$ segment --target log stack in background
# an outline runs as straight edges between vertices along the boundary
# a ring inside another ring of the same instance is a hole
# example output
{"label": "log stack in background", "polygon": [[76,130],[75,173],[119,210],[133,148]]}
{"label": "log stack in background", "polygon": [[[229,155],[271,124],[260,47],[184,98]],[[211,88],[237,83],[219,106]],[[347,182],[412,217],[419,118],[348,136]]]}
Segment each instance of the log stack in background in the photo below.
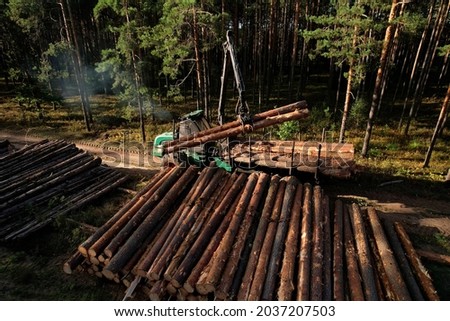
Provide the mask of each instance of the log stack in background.
{"label": "log stack in background", "polygon": [[253,168],[256,166],[274,168],[288,169],[292,168],[302,172],[308,172],[313,173],[317,170],[323,175],[341,178],[349,178],[355,170],[354,152],[354,148],[353,144],[345,143],[332,143],[309,141],[282,141],[276,140],[264,141],[250,140],[248,141],[236,142],[231,148],[229,155],[225,153],[225,158],[230,157],[234,162],[238,163],[242,166]]}
{"label": "log stack in background", "polygon": [[61,140],[57,141],[49,141],[45,140],[30,145],[0,158],[0,240],[7,241],[23,238],[47,225],[56,217],[67,213],[85,205],[122,184],[126,178],[120,173],[110,168],[101,165],[101,159],[93,156],[79,149],[74,145]]}
{"label": "log stack in background", "polygon": [[65,272],[70,273],[79,265],[92,274],[126,284],[128,297],[134,292],[154,300],[178,299],[183,300],[407,300],[438,299],[430,279],[423,271],[423,267],[401,226],[384,227],[374,209],[363,210],[356,204],[345,204],[342,200],[331,201],[320,187],[300,183],[296,177],[271,176],[262,172],[229,174],[213,165],[198,173],[196,169],[179,167],[164,170],[155,176],[150,184],[141,191],[94,234],[79,246],[78,250],[65,265]]}

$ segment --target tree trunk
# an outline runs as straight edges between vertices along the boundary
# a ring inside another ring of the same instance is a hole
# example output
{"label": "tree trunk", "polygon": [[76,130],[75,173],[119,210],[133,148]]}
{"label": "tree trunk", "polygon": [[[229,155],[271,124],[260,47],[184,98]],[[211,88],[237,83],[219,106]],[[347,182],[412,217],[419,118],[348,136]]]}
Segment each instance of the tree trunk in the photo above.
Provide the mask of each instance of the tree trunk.
{"label": "tree trunk", "polygon": [[258,225],[255,237],[253,241],[251,253],[247,265],[239,292],[236,299],[240,301],[248,300],[249,295],[256,268],[266,233],[270,218],[275,202],[279,184],[281,178],[277,175],[273,175],[271,179],[268,193],[266,197],[262,213]]}
{"label": "tree trunk", "polygon": [[277,300],[282,301],[291,301],[293,298],[293,294],[295,290],[295,285],[296,280],[295,275],[296,261],[296,257],[299,251],[299,238],[301,226],[301,212],[303,193],[303,186],[299,183],[295,194],[289,226],[282,266],[280,274],[280,285],[277,294]]}
{"label": "tree trunk", "polygon": [[[132,199],[130,207],[128,204],[121,209],[113,218],[117,217],[117,221],[112,222],[108,221],[106,226],[110,226],[107,230],[97,237],[83,243],[82,248],[86,248],[90,244],[87,252],[90,257],[96,257],[108,246],[115,237],[123,228],[144,205],[151,200],[160,189],[164,182],[173,181],[178,174],[174,171],[165,171],[160,173],[165,175],[157,176],[157,180],[151,180],[155,184],[150,184],[144,189],[145,193],[140,195],[139,197]],[[80,245],[79,250],[83,253]],[[163,190],[163,195],[167,191]],[[170,185],[166,184],[167,189]]]}
{"label": "tree trunk", "polygon": [[323,295],[322,299],[325,301],[331,301],[333,298],[333,267],[332,256],[333,252],[332,223],[332,217],[330,214],[330,204],[329,197],[325,194],[322,200],[323,222],[323,234],[324,232],[323,242]]}
{"label": "tree trunk", "polygon": [[361,282],[361,277],[359,272],[357,255],[354,243],[355,235],[353,234],[348,211],[348,207],[346,205],[344,208],[344,229],[345,251],[347,273],[348,287],[348,295],[351,301],[364,301],[364,295],[363,288]]}
{"label": "tree trunk", "polygon": [[202,61],[203,63],[200,47],[199,33],[197,19],[197,9],[194,5],[192,9],[193,15],[193,24],[192,28],[194,44],[195,58],[196,66],[197,82],[198,100],[202,106],[205,112],[205,117],[209,120],[209,113],[208,106],[205,106],[204,101],[205,103],[204,96],[204,87]]}
{"label": "tree trunk", "polygon": [[283,203],[283,198],[286,185],[286,181],[281,180],[279,184],[273,209],[261,249],[254,275],[248,298],[248,300],[255,301],[260,300],[263,292],[265,282],[268,277],[276,278],[278,275],[268,275],[268,265],[270,260],[272,248],[274,241],[281,212]]}
{"label": "tree trunk", "polygon": [[392,22],[395,17],[396,13],[396,7],[399,2],[398,0],[392,0],[392,4],[389,16],[388,25],[386,29],[385,36],[383,43],[381,55],[380,60],[380,65],[378,69],[375,84],[369,116],[361,154],[364,158],[368,156],[369,146],[374,122],[380,97],[382,81],[386,70],[386,64],[395,28]]}
{"label": "tree trunk", "polygon": [[414,116],[416,117],[418,109],[420,105],[422,100],[423,94],[430,70],[432,66],[434,59],[436,51],[450,8],[450,1],[442,1],[439,10],[438,16],[435,23],[428,45],[425,57],[422,66],[420,75],[415,87],[413,102],[411,106],[405,127],[404,132],[404,136],[408,135],[411,122]]}
{"label": "tree trunk", "polygon": [[[348,77],[345,100],[343,114],[341,124],[339,139],[339,143],[343,143],[345,139],[346,122],[348,117],[350,106],[351,101],[353,76],[354,70],[354,57],[350,58]],[[352,43],[352,49],[354,53],[356,50],[357,38],[359,31],[359,27],[355,25],[354,29],[354,33]]]}
{"label": "tree trunk", "polygon": [[291,100],[293,87],[295,70],[297,58],[298,50],[298,45],[299,37],[297,29],[299,25],[300,10],[301,4],[301,0],[295,0],[294,9],[293,34],[291,58],[290,64],[289,87],[289,100],[290,98]]}
{"label": "tree trunk", "polygon": [[[215,252],[228,228],[232,218],[236,210],[239,199],[240,198],[236,198],[234,202],[231,206],[228,211],[216,232],[215,232],[203,254],[194,267],[182,287],[189,293],[193,293],[195,289],[195,286],[203,272],[206,272],[206,269],[214,253]],[[225,189],[232,186],[227,184]],[[233,176],[230,181],[234,181]]]}
{"label": "tree trunk", "polygon": [[379,299],[378,296],[373,265],[367,234],[364,225],[362,214],[360,209],[357,204],[352,204],[350,215],[355,238],[362,279],[364,287],[364,291],[366,300],[372,301],[376,301]]}
{"label": "tree trunk", "polygon": [[413,300],[418,301],[424,301],[425,299],[414,275],[405,253],[398,236],[395,230],[392,222],[385,219],[383,223],[384,230],[389,240],[390,245],[397,262],[402,275],[407,286],[409,292]]}
{"label": "tree trunk", "polygon": [[288,230],[292,207],[296,190],[299,181],[294,177],[290,176],[286,184],[280,216],[271,252],[270,259],[267,270],[266,278],[262,295],[262,300],[268,300],[273,301],[276,287],[278,283],[278,277],[280,270],[280,264],[284,250],[284,247],[286,239],[286,235]]}
{"label": "tree trunk", "polygon": [[448,112],[448,107],[450,103],[450,85],[449,85],[441,110],[431,141],[427,151],[423,165],[423,167],[428,167],[434,147],[435,144],[442,127],[443,127],[445,118]]}
{"label": "tree trunk", "polygon": [[221,300],[230,299],[230,292],[236,272],[238,268],[238,264],[243,264],[240,260],[246,244],[251,227],[254,223],[255,219],[259,218],[257,212],[260,206],[260,202],[262,198],[268,182],[269,182],[269,174],[261,173],[256,184],[252,197],[248,206],[238,233],[235,238],[232,250],[230,254],[220,282],[216,290],[216,297]]}
{"label": "tree trunk", "polygon": [[303,301],[310,300],[310,282],[311,260],[312,234],[311,230],[312,224],[312,189],[311,185],[307,183],[308,184],[304,184],[304,198],[302,212],[301,233],[298,275],[297,282],[297,301]]}
{"label": "tree trunk", "polygon": [[[81,56],[79,50],[78,43],[78,39],[76,35],[75,30],[73,30],[73,18],[71,15],[70,4],[68,0],[62,0],[58,2],[61,7],[61,11],[63,19],[64,25],[65,30],[66,28],[66,35],[70,50],[71,50],[75,76],[80,97],[85,125],[88,132],[91,130],[91,124],[92,118],[88,96],[86,91],[85,82],[84,76],[82,72],[82,63]],[[71,22],[72,28],[69,28],[65,12],[67,8],[69,14],[69,18]]]}
{"label": "tree trunk", "polygon": [[440,300],[434,287],[432,280],[427,271],[421,262],[420,258],[416,252],[410,239],[405,229],[401,223],[397,222],[394,226],[402,244],[403,248],[406,253],[410,263],[417,278],[418,278],[424,292],[429,300],[434,301],[438,301]]}
{"label": "tree trunk", "polygon": [[[240,198],[237,208],[231,221],[229,227],[211,260],[212,264],[207,277],[201,285],[206,290],[201,293],[208,293],[214,291],[221,278],[223,270],[227,263],[228,258],[233,246],[236,235],[237,235],[251,198],[258,179],[258,175],[254,173],[255,174],[250,175]],[[199,287],[200,283],[197,283],[197,287]]]}
{"label": "tree trunk", "polygon": [[310,290],[310,300],[314,301],[318,301],[322,300],[323,288],[323,267],[324,263],[323,250],[323,219],[322,198],[322,194],[321,187],[317,185],[314,187],[313,198],[314,213],[312,222],[313,226],[312,245],[311,279]]}
{"label": "tree trunk", "polygon": [[393,300],[406,300],[410,302],[411,298],[398,266],[380,222],[377,214],[374,208],[370,207],[368,210],[369,221],[372,229],[377,250],[378,250],[382,266],[387,278],[388,283],[391,290],[394,295]]}
{"label": "tree trunk", "polygon": [[211,239],[223,220],[234,200],[243,186],[246,180],[246,174],[241,173],[235,181],[232,187],[227,192],[225,199],[230,200],[230,202],[223,202],[217,207],[193,245],[175,273],[171,282],[176,285],[183,285],[184,283],[202,255],[204,251],[208,246],[210,239]]}
{"label": "tree trunk", "polygon": [[189,185],[190,182],[195,178],[197,169],[191,165],[183,174],[180,178],[173,186],[173,187],[165,196],[151,211],[139,227],[134,232],[108,264],[103,271],[105,277],[109,278],[122,269],[128,261],[142,244],[148,233],[150,233],[158,223],[166,214],[172,205]]}
{"label": "tree trunk", "polygon": [[333,300],[337,301],[341,301],[345,300],[344,262],[345,262],[344,245],[344,205],[341,200],[337,199],[335,203],[334,217],[333,242],[332,241],[333,247]]}
{"label": "tree trunk", "polygon": [[415,74],[418,63],[422,48],[424,44],[433,19],[434,5],[435,7],[436,0],[432,0],[429,10],[427,21],[427,25],[424,30],[422,34],[420,42],[416,51],[416,55],[414,61],[411,71],[405,98],[403,105],[403,108],[401,116],[398,127],[399,130],[401,130],[406,112],[406,108],[410,92],[413,86],[413,82],[415,78]]}

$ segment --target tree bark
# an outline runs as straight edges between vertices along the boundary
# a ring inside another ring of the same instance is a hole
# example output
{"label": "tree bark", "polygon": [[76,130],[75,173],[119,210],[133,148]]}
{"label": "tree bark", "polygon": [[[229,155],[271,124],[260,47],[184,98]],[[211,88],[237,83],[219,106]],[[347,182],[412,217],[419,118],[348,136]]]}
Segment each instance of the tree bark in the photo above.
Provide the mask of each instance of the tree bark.
{"label": "tree bark", "polygon": [[352,204],[351,210],[350,210],[352,225],[355,237],[357,251],[361,274],[364,290],[366,300],[373,301],[378,300],[378,296],[372,259],[366,231],[361,211],[357,204]]}
{"label": "tree bark", "polygon": [[332,225],[330,211],[330,204],[328,196],[325,194],[322,200],[323,222],[323,258],[324,256],[323,265],[323,294],[322,299],[325,301],[331,301],[333,298],[333,267],[332,256],[333,252]]}
{"label": "tree bark", "polygon": [[435,301],[440,301],[439,297],[435,289],[432,281],[425,268],[421,262],[420,258],[416,252],[410,239],[405,229],[401,223],[397,222],[393,224],[402,244],[404,250],[416,276],[417,277],[426,296],[428,300]]}
{"label": "tree bark", "polygon": [[387,72],[386,68],[386,64],[390,47],[392,42],[393,34],[395,31],[395,27],[392,22],[395,17],[396,13],[396,7],[399,2],[398,0],[392,0],[392,4],[389,16],[388,23],[388,27],[386,28],[385,37],[383,42],[381,54],[380,59],[380,65],[378,69],[373,93],[371,106],[368,119],[361,155],[364,157],[368,157],[369,146],[373,127],[378,105],[380,98],[382,80],[384,76],[385,72]]}
{"label": "tree bark", "polygon": [[242,221],[245,214],[257,182],[258,176],[255,172],[249,176],[249,178],[241,196],[235,213],[230,223],[229,227],[216,251],[211,259],[212,263],[210,270],[203,284],[197,283],[197,287],[203,287],[205,290],[201,293],[209,293],[214,291],[221,278],[223,270],[225,267],[235,239]]}
{"label": "tree bark", "polygon": [[[205,204],[200,206],[199,213],[188,233],[182,241],[178,248],[178,249],[164,272],[164,277],[167,281],[171,281],[173,275],[176,271],[180,263],[186,255],[187,252],[196,239],[201,230],[209,218],[213,208],[222,202],[224,200],[219,196],[222,194],[223,188],[225,183],[220,175],[216,175],[210,183],[204,194],[202,194],[202,199]],[[203,198],[203,196],[207,196],[207,191],[211,185],[215,191],[207,198]],[[214,181],[215,177],[219,177],[219,180]],[[193,208],[194,216],[197,209]],[[183,286],[180,283],[180,288]],[[170,286],[173,286],[172,282]],[[192,225],[188,223],[187,225]]]}
{"label": "tree bark", "polygon": [[444,121],[446,116],[448,112],[448,107],[450,103],[450,86],[449,84],[447,91],[444,101],[442,105],[439,117],[433,134],[431,140],[430,144],[427,151],[423,165],[423,167],[428,167],[435,144],[441,130],[444,124]]}
{"label": "tree bark", "polygon": [[364,296],[363,287],[361,283],[361,276],[359,272],[357,255],[354,243],[354,236],[351,225],[348,211],[348,207],[344,207],[344,228],[345,250],[345,254],[347,267],[348,295],[351,301],[364,301]]}
{"label": "tree bark", "polygon": [[280,180],[275,202],[269,223],[268,224],[267,230],[258,260],[248,298],[250,301],[260,300],[264,287],[265,282],[269,277],[276,278],[278,275],[268,275],[268,266],[271,255],[271,252],[275,237],[283,203],[283,198],[286,186],[286,181]]}
{"label": "tree bark", "polygon": [[[98,235],[98,239],[94,242],[91,241],[92,245],[88,249],[88,255],[91,257],[96,257],[108,246],[115,237],[140,209],[142,212],[142,207],[153,198],[154,201],[155,193],[159,191],[164,182],[167,182],[171,176],[170,180],[172,183],[181,173],[182,169],[174,170],[172,171],[167,171],[161,172],[161,174],[166,173],[160,177],[157,177],[158,181],[154,180],[154,184],[149,184],[145,189],[145,193],[133,199],[131,206],[127,205],[120,210],[117,214],[117,217],[121,212],[121,216],[102,234]],[[156,197],[162,197],[166,192],[170,185],[166,184],[162,194]],[[82,247],[87,248],[87,243]]]}
{"label": "tree bark", "polygon": [[178,269],[174,275],[171,283],[175,285],[175,287],[181,287],[184,283],[207,247],[211,239],[223,220],[228,211],[229,208],[245,183],[247,178],[245,174],[241,173],[238,177],[231,188],[227,192],[225,199],[229,200],[229,202],[222,202],[215,210],[211,217],[184,259],[181,263]]}
{"label": "tree bark", "polygon": [[264,192],[269,181],[269,175],[264,173],[260,173],[252,196],[247,208],[241,225],[233,243],[234,243],[220,281],[215,292],[216,298],[223,300],[230,298],[230,290],[232,286],[238,266],[238,265],[243,264],[240,259],[246,245],[246,241],[253,241],[248,239],[250,230],[258,216],[257,215],[261,200],[264,194]]}
{"label": "tree bark", "polygon": [[239,199],[240,198],[236,198],[234,202],[228,211],[216,232],[215,233],[204,252],[191,272],[183,285],[183,287],[187,292],[192,294],[195,290],[195,286],[199,279],[202,273],[207,273],[207,267],[213,255],[220,243],[224,235],[227,230],[233,216],[236,210]]}
{"label": "tree bark", "polygon": [[341,301],[345,300],[345,292],[344,269],[345,256],[344,251],[344,205],[341,200],[337,199],[335,203],[334,216],[333,243],[333,299],[336,301]]}
{"label": "tree bark", "polygon": [[299,251],[299,238],[301,227],[302,197],[303,199],[303,186],[298,183],[294,199],[285,247],[285,251],[280,275],[280,285],[277,294],[277,299],[280,301],[291,301],[295,290],[296,278],[295,279],[296,262],[296,258]]}
{"label": "tree bark", "polygon": [[323,288],[323,265],[324,261],[323,252],[323,220],[322,197],[322,191],[320,186],[315,186],[313,193],[313,206],[314,210],[313,219],[312,252],[311,274],[310,295],[310,300],[314,301],[318,301],[322,300]]}
{"label": "tree bark", "polygon": [[381,263],[391,290],[394,295],[394,300],[406,300],[410,301],[411,297],[407,289],[407,287],[400,272],[397,262],[393,254],[376,212],[374,208],[368,207],[368,213],[369,221],[373,232],[375,243],[381,259]]}
{"label": "tree bark", "polygon": [[107,222],[97,229],[97,231],[86,240],[78,246],[78,250],[85,256],[87,256],[89,248],[100,238],[123,216],[134,204],[140,200],[142,196],[150,190],[154,184],[155,184],[166,174],[171,170],[167,168],[159,172],[155,175],[147,185],[143,188],[125,205],[110,219]]}
{"label": "tree bark", "polygon": [[415,278],[412,270],[398,236],[395,230],[392,222],[383,219],[383,226],[396,259],[401,272],[410,294],[413,300],[418,301],[424,301],[425,299],[419,286]]}
{"label": "tree bark", "polygon": [[312,185],[308,184],[304,184],[304,195],[302,213],[303,215],[301,225],[301,232],[298,275],[297,284],[297,301],[305,301],[310,300],[310,280],[311,264],[312,232],[311,230],[312,226]]}
{"label": "tree bark", "polygon": [[125,266],[126,262],[132,257],[135,252],[141,245],[143,241],[150,232],[165,215],[175,201],[189,185],[190,181],[196,176],[197,169],[191,165],[183,174],[180,178],[165,195],[165,196],[151,211],[139,227],[135,231],[108,264],[103,271],[105,277],[110,278]]}
{"label": "tree bark", "polygon": [[262,213],[258,225],[255,237],[253,241],[251,253],[248,261],[240,289],[237,296],[237,300],[242,301],[248,300],[248,298],[254,277],[255,271],[257,265],[269,222],[270,218],[276,199],[276,197],[280,181],[280,177],[278,175],[274,175],[271,179],[269,189],[265,201]]}
{"label": "tree bark", "polygon": [[286,236],[288,230],[292,207],[294,200],[296,189],[298,184],[298,180],[295,177],[291,176],[286,180],[286,185],[279,221],[271,251],[270,262],[269,260],[266,277],[261,298],[264,300],[274,300],[275,290],[278,283],[278,278],[280,270],[280,265],[282,258]]}

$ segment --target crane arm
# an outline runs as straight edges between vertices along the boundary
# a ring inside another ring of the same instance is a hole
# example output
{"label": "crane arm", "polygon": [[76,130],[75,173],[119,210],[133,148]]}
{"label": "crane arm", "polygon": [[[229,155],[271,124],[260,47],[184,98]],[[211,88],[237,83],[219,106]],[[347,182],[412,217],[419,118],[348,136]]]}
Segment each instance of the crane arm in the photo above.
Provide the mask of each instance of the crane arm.
{"label": "crane arm", "polygon": [[250,112],[247,102],[245,98],[245,87],[236,54],[232,37],[232,31],[227,31],[226,37],[227,39],[223,46],[225,54],[224,59],[221,81],[221,87],[218,111],[219,119],[219,123],[223,124],[224,106],[225,86],[225,82],[228,59],[230,55],[230,59],[236,84],[236,88],[238,92],[238,99],[236,107],[235,112],[238,117],[243,124],[248,124],[252,122],[252,118]]}

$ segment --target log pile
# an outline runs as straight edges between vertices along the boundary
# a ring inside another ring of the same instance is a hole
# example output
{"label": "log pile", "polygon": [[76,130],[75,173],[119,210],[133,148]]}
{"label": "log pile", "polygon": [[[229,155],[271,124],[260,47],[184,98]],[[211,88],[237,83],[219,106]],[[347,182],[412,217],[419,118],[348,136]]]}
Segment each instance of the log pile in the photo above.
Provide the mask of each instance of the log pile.
{"label": "log pile", "polygon": [[187,136],[172,141],[166,142],[163,147],[164,149],[164,153],[169,154],[184,149],[202,145],[208,142],[217,141],[225,138],[237,136],[237,135],[247,133],[270,126],[293,120],[298,120],[306,118],[309,116],[309,112],[307,104],[305,101],[301,101],[295,103],[267,111],[253,116],[252,124],[243,124],[238,120],[224,124],[224,125],[215,127]]}
{"label": "log pile", "polygon": [[302,172],[308,172],[313,173],[317,170],[324,175],[342,178],[347,178],[351,176],[355,166],[353,144],[345,143],[327,143],[310,141],[306,142],[302,141],[279,141],[275,140],[267,141],[250,141],[244,142],[240,142],[232,146],[229,155],[233,161],[239,163],[241,166],[253,168],[257,166],[264,167],[288,169],[292,168]]}
{"label": "log pile", "polygon": [[78,251],[67,262],[64,269],[69,274],[79,265],[90,273],[127,285],[127,297],[134,292],[153,300],[419,300],[438,300],[436,292],[407,236],[400,224],[384,226],[374,208],[363,209],[356,204],[346,204],[341,200],[331,201],[319,186],[299,182],[295,177],[270,176],[262,172],[229,174],[213,165],[198,173],[195,169],[179,167],[163,170],[153,178],[152,182],[140,192],[102,227],[78,247]]}
{"label": "log pile", "polygon": [[13,153],[0,157],[0,240],[7,241],[23,238],[47,225],[56,217],[70,212],[85,205],[123,183],[126,178],[119,172],[101,165],[101,159],[93,156],[64,141],[49,141],[45,140],[27,146]]}

